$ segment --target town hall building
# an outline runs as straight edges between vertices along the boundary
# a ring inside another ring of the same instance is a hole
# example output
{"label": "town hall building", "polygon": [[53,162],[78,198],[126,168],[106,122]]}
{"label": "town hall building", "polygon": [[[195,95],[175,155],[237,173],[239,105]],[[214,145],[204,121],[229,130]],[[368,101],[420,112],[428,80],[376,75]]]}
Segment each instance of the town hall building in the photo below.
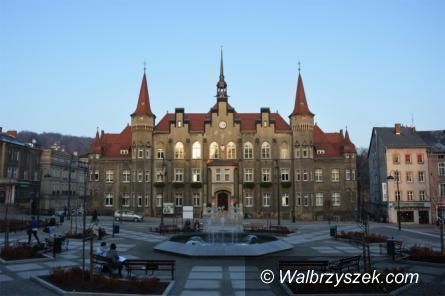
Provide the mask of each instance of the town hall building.
{"label": "town hall building", "polygon": [[314,122],[314,114],[310,111],[305,94],[302,77],[299,72],[294,107],[287,120],[277,113],[271,112],[269,108],[262,108],[257,113],[239,113],[229,102],[223,68],[223,60],[221,55],[220,75],[217,84],[216,101],[207,113],[188,113],[182,108],[176,108],[174,113],[168,113],[158,120],[151,109],[146,75],[144,71],[137,107],[131,115],[131,125],[126,126],[120,133],[97,133],[89,153],[90,169],[89,186],[91,199],[90,208],[109,214],[118,209],[130,209],[148,216],[160,216],[162,210],[165,215],[181,216],[183,206],[193,206],[195,217],[201,217],[211,207],[223,210],[235,209],[247,217],[276,219],[278,215],[283,219],[312,220],[325,220],[329,219],[350,220],[355,218],[357,207],[356,150],[347,132],[326,133]]}

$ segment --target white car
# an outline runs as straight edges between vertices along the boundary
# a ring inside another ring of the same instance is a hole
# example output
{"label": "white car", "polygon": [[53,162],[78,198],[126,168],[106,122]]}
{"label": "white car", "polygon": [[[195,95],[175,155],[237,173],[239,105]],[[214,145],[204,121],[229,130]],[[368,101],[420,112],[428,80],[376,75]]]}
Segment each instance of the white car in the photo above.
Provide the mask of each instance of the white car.
{"label": "white car", "polygon": [[116,210],[114,213],[114,219],[117,221],[127,221],[142,222],[143,220],[143,216],[137,214],[132,211],[126,210]]}

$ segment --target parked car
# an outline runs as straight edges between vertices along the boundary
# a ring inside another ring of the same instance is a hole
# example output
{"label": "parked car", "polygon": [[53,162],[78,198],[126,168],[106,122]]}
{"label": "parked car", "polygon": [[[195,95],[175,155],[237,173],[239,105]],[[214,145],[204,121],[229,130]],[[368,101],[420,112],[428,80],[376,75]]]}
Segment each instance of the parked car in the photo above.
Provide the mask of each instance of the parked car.
{"label": "parked car", "polygon": [[126,210],[116,210],[114,213],[114,219],[117,221],[127,221],[142,222],[143,220],[143,216],[137,214],[132,211]]}

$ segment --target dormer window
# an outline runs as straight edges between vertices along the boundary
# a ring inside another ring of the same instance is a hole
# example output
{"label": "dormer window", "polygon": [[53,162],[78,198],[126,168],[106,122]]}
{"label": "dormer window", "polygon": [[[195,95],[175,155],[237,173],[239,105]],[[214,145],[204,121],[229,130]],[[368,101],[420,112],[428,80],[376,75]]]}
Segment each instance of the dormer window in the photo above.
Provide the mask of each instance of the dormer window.
{"label": "dormer window", "polygon": [[120,152],[121,155],[128,155],[129,151],[126,149],[121,149]]}
{"label": "dormer window", "polygon": [[177,123],[177,127],[180,127],[178,128],[182,127],[182,121],[178,121]]}
{"label": "dormer window", "polygon": [[323,149],[317,149],[317,155],[324,155],[325,154],[325,150]]}

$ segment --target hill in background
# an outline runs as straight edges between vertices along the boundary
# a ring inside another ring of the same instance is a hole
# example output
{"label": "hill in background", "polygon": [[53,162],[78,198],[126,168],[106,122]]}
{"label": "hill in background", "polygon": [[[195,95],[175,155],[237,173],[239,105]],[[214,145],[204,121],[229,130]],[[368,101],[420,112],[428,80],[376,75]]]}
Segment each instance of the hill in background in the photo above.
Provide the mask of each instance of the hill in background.
{"label": "hill in background", "polygon": [[55,145],[61,146],[66,151],[69,153],[78,152],[79,155],[82,155],[88,152],[89,147],[94,138],[73,136],[56,133],[37,133],[29,131],[20,131],[17,136],[18,139],[25,142],[30,143],[35,139],[37,144],[46,148]]}

